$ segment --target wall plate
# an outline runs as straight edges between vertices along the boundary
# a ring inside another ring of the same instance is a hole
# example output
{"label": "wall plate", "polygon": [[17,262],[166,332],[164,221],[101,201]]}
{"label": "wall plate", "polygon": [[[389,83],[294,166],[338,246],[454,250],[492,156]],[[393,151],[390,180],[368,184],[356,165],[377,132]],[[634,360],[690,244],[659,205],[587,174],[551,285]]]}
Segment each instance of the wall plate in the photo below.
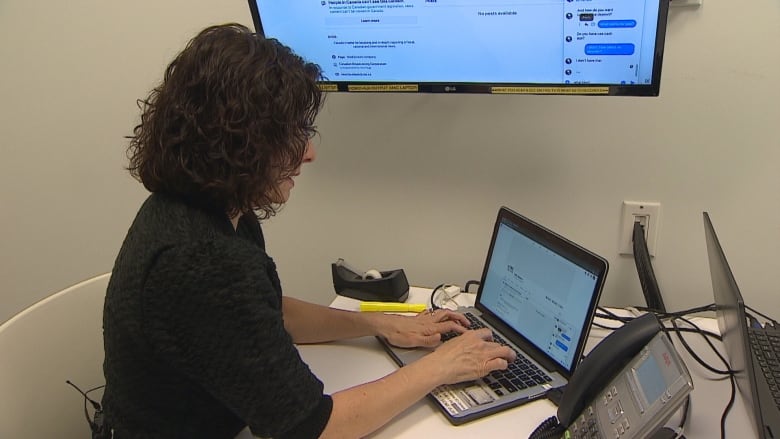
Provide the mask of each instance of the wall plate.
{"label": "wall plate", "polygon": [[649,202],[623,201],[619,248],[619,253],[625,255],[633,255],[633,228],[634,222],[640,222],[645,228],[645,235],[648,252],[651,256],[655,256],[658,232],[660,221],[660,212],[661,206],[659,202]]}

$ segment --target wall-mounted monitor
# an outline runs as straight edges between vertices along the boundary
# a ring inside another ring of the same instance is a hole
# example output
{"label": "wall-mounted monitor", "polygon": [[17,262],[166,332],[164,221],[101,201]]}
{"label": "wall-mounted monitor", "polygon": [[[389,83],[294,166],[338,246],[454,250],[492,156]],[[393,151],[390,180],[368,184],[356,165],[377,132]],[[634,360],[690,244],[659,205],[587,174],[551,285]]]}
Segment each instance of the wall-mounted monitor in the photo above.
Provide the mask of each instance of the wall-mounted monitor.
{"label": "wall-mounted monitor", "polygon": [[663,53],[669,0],[248,0],[257,32],[288,45],[298,54],[322,67],[325,79],[320,86],[327,91],[360,92],[392,92],[563,94],[653,96],[659,95]]}

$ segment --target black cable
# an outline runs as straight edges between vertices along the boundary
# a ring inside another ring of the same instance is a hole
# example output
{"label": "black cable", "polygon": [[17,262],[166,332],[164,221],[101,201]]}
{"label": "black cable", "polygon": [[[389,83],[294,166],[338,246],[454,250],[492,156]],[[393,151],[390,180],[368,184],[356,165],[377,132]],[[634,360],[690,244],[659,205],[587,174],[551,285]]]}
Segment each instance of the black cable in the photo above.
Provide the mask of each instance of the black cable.
{"label": "black cable", "polygon": [[692,404],[691,394],[689,393],[686,398],[683,404],[682,413],[681,419],[678,425],[679,431],[683,431],[689,414],[691,410],[691,402]]}
{"label": "black cable", "polygon": [[660,311],[666,311],[665,307],[650,259],[650,257],[644,233],[644,228],[638,221],[634,223],[633,232],[633,249],[635,264],[642,289],[648,308]]}
{"label": "black cable", "polygon": [[619,321],[625,323],[634,319],[634,317],[627,317],[619,316],[606,308],[600,306],[596,308],[605,314],[603,315],[596,314],[597,317],[604,318],[610,320],[614,320]]}
{"label": "black cable", "polygon": [[619,327],[611,327],[594,322],[593,323],[592,325],[602,329],[613,330],[613,331],[621,328]]}
{"label": "black cable", "polygon": [[[664,331],[668,334],[669,332],[674,331],[689,354],[707,369],[717,374],[726,375],[733,380],[732,371],[728,368],[728,364],[708,338],[714,338],[718,340],[722,340],[721,336],[712,332],[703,330],[691,321],[685,318],[685,315],[706,311],[713,311],[715,308],[714,304],[709,304],[704,306],[696,307],[686,310],[675,312],[654,312],[660,318],[671,321],[672,328],[664,327]],[[716,369],[708,364],[692,351],[693,350],[684,339],[681,334],[683,332],[692,332],[701,335],[719,358],[727,366],[727,370],[723,371]],[[619,321],[624,323],[634,318],[619,316],[604,307],[597,307],[604,314],[595,314],[601,318]],[[678,427],[681,430],[683,430],[688,418],[691,408],[691,398],[689,394],[683,403],[682,414]],[[692,327],[690,328],[680,327],[676,322],[677,318],[684,321]],[[614,328],[594,322],[594,326],[601,328],[614,330],[619,328]],[[730,403],[723,415],[723,420],[727,415],[733,402]],[[645,309],[648,313],[654,310]],[[721,423],[725,423],[724,419]]]}
{"label": "black cable", "polygon": [[445,296],[447,297],[447,300],[443,301],[442,304],[449,302],[453,302],[457,306],[458,302],[456,302],[454,298],[450,297],[445,288],[453,286],[449,284],[439,284],[431,291],[431,295],[430,300],[432,310],[441,309],[445,309],[444,306],[437,304],[434,298],[439,291],[443,291]]}
{"label": "black cable", "polygon": [[[688,316],[686,315],[706,311],[714,311],[715,307],[715,304],[704,305],[705,306],[696,307],[686,310],[675,312],[656,313],[662,321],[666,320],[671,321],[676,319],[680,319],[692,326],[692,328],[676,327],[675,330],[678,334],[681,332],[686,332],[697,333],[704,336],[717,339],[718,341],[722,341],[722,336],[719,334],[701,329],[700,327],[684,317]],[[717,352],[713,344],[705,338],[711,348]]]}
{"label": "black cable", "polygon": [[722,341],[722,337],[718,334],[708,331],[700,329],[696,329],[683,327],[681,327],[675,330],[677,332],[696,333],[702,335],[712,338],[714,338],[719,341]]}
{"label": "black cable", "polygon": [[[731,370],[728,361],[724,358],[707,337],[704,337],[706,342],[710,345],[711,348],[726,367],[726,371],[721,371],[715,372],[724,375],[728,376],[731,386],[731,393],[729,401],[722,414],[720,423],[721,433],[721,438],[725,439],[725,423],[727,416],[734,404],[736,391],[735,386],[735,371]],[[695,328],[700,329],[699,327],[689,320],[682,317],[678,318]],[[700,361],[701,364],[711,370],[715,370],[715,369]],[[678,337],[682,340],[682,338],[678,333]],[[688,353],[692,353],[690,349]],[[702,330],[702,335],[705,333]]]}
{"label": "black cable", "polygon": [[699,326],[684,317],[677,317],[681,320],[695,328],[698,333],[703,336],[704,339],[716,355],[724,364],[728,370],[732,375],[736,371],[731,370],[728,362],[709,339],[705,335],[709,335],[715,338],[721,340],[723,336],[717,336],[707,331],[702,330]]}
{"label": "black cable", "polygon": [[655,313],[659,318],[663,318],[681,316],[685,316],[696,313],[712,311],[716,310],[714,303],[696,307],[684,310],[672,312],[666,311],[660,311],[646,307],[642,307],[638,306],[634,308],[640,311],[651,312]]}
{"label": "black cable", "polygon": [[[721,435],[721,439],[725,439],[725,425],[726,419],[735,401],[736,392],[735,385],[735,371],[731,369],[728,361],[724,358],[707,337],[704,337],[705,341],[709,344],[711,348],[726,367],[726,371],[719,371],[704,363],[693,354],[691,350],[687,347],[686,348],[701,364],[710,370],[722,375],[727,375],[731,385],[731,393],[729,401],[722,414],[720,423]],[[694,323],[683,317],[679,317],[679,319],[696,328],[699,329]],[[682,338],[678,332],[678,336],[682,342]]]}
{"label": "black cable", "polygon": [[546,419],[533,431],[529,437],[529,439],[556,439],[561,437],[565,430],[565,426],[561,425],[556,417],[553,416]]}
{"label": "black cable", "polygon": [[731,394],[730,399],[723,413],[722,413],[720,425],[721,431],[721,439],[725,439],[725,426],[726,418],[733,405],[735,401],[736,390],[735,387],[735,378],[734,373],[730,375],[731,390]]}
{"label": "black cable", "polygon": [[467,281],[463,290],[465,292],[470,292],[469,290],[470,286],[474,285],[479,286],[480,284],[480,282],[476,280],[471,280]]}
{"label": "black cable", "polygon": [[[732,371],[729,369],[723,370],[717,369],[706,362],[696,354],[681,334],[682,331],[677,331],[679,328],[675,318],[671,322],[674,328],[674,330],[680,342],[689,354],[702,366],[713,373],[719,375],[729,375]],[[725,362],[725,360],[717,350],[711,343],[707,337],[701,334],[719,358]],[[681,318],[682,319],[696,328],[701,329],[691,322]],[[669,327],[664,330],[668,331]]]}
{"label": "black cable", "polygon": [[[728,372],[728,376],[731,386],[731,393],[729,401],[722,414],[720,423],[721,433],[721,439],[725,439],[725,424],[727,416],[734,404],[736,395],[735,384],[735,371],[731,369],[729,363],[720,353],[708,338],[704,337],[705,340],[713,351],[725,366]],[[701,329],[692,322],[683,317],[678,317],[688,324],[693,326],[698,329]]]}
{"label": "black cable", "polygon": [[447,284],[438,284],[432,291],[430,297],[430,309],[432,310],[436,310],[442,308],[440,307],[434,303],[434,297],[438,290],[444,287]]}
{"label": "black cable", "polygon": [[87,402],[89,402],[95,411],[96,417],[100,414],[102,414],[102,407],[98,402],[94,400],[89,397],[89,393],[99,389],[105,387],[105,385],[98,386],[90,389],[86,391],[83,391],[77,386],[69,380],[66,380],[66,383],[72,387],[80,393],[84,398],[84,411],[85,417],[91,430],[95,431],[98,426],[96,422],[92,419],[90,419],[89,414],[87,407]]}
{"label": "black cable", "polygon": [[[725,425],[727,417],[735,401],[736,394],[735,383],[735,371],[731,369],[729,363],[720,353],[705,335],[705,331],[702,331],[699,327],[689,320],[683,317],[677,317],[681,320],[692,326],[700,331],[700,333],[713,351],[726,367],[725,373],[720,373],[727,376],[731,385],[731,393],[729,401],[722,414],[720,422],[721,435],[721,439],[725,439]],[[686,343],[686,348],[690,354],[696,358],[701,364],[710,370],[715,371],[715,369],[702,362],[690,349]],[[683,342],[683,338],[678,331],[678,337]],[[671,321],[676,327],[676,318]]]}
{"label": "black cable", "polygon": [[[689,314],[698,312],[714,310],[714,304],[712,304],[675,312],[655,312],[647,308],[634,307],[638,310],[654,313],[661,320],[667,320],[678,317],[683,317]],[[596,308],[605,314],[596,313],[595,316],[606,320],[613,320],[625,323],[634,319],[636,317],[619,316],[606,308],[600,306]],[[684,332],[702,333],[721,342],[722,338],[721,335],[708,331],[702,329],[697,327],[697,329],[680,327],[677,331]],[[620,327],[610,327],[599,323],[593,322],[594,326],[604,329],[608,329],[615,330]]]}

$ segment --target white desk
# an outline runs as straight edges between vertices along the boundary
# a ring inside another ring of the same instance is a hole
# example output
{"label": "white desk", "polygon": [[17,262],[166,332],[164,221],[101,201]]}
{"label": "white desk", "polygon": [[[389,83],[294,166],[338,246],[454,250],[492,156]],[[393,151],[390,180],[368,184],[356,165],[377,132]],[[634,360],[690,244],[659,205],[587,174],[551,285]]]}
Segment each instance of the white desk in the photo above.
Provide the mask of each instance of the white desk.
{"label": "white desk", "polygon": [[[556,406],[546,400],[536,401],[459,426],[452,426],[428,398],[418,402],[369,437],[374,438],[451,438],[497,437],[527,438],[540,422],[556,413]],[[299,346],[299,351],[312,370],[325,383],[325,393],[331,393],[379,378],[394,371],[397,367],[374,337],[365,337],[360,339],[317,345]],[[712,381],[713,375],[693,360],[673,335],[673,339],[693,378],[694,383],[690,415],[684,434],[689,439],[708,439],[720,437],[720,418],[730,396],[730,385],[728,380]],[[735,403],[727,418],[727,438],[749,439],[754,435],[749,418],[738,390]],[[723,367],[698,334],[686,334],[686,339],[698,355],[718,369]],[[338,296],[330,306],[341,309],[357,310],[359,301]],[[428,303],[428,289],[412,288],[408,303]],[[607,334],[606,330],[592,328],[586,352]],[[718,329],[713,318],[695,318],[694,321],[702,327],[717,333]],[[474,294],[462,294],[459,299],[462,304],[473,304]],[[669,424],[676,425],[680,416],[675,415]],[[615,322],[599,322],[613,326]]]}

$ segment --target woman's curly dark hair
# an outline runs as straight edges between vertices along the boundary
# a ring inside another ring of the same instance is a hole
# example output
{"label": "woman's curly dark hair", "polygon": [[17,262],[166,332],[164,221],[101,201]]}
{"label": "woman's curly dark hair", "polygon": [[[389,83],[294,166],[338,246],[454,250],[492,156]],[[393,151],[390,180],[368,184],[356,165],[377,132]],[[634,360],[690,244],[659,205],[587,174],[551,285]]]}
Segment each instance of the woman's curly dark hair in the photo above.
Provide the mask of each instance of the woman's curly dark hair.
{"label": "woman's curly dark hair", "polygon": [[167,68],[162,83],[137,103],[142,111],[140,123],[134,128],[127,151],[130,173],[150,191],[176,196],[200,207],[233,215],[255,211],[258,218],[269,218],[279,209],[279,182],[293,173],[302,163],[309,139],[316,134],[315,118],[322,105],[323,96],[317,84],[322,72],[316,64],[306,62],[287,47],[273,39],[267,39],[238,24],[207,27],[188,43]]}

